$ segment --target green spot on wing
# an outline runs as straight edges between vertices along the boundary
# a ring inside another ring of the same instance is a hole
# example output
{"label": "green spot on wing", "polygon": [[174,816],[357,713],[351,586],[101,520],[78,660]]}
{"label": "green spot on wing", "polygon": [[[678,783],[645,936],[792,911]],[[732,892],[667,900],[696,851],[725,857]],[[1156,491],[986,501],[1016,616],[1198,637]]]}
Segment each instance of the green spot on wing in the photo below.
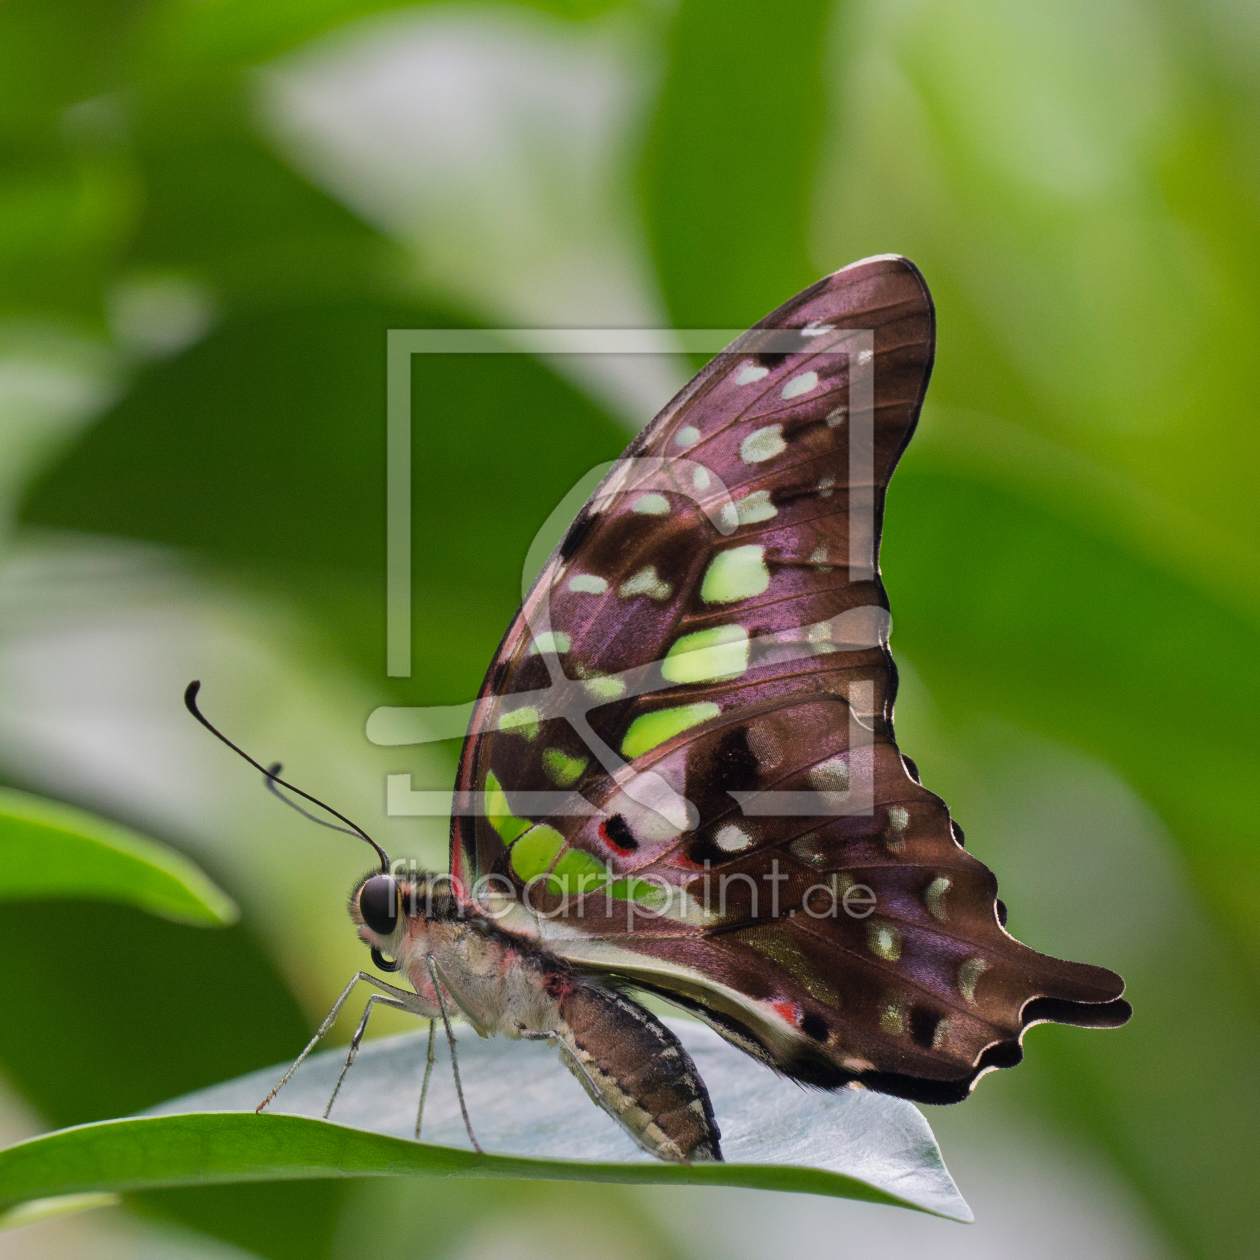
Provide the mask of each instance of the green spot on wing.
{"label": "green spot on wing", "polygon": [[603,701],[609,701],[619,698],[626,691],[626,684],[619,678],[600,675],[594,675],[587,678],[583,684],[588,693],[594,698]]}
{"label": "green spot on wing", "polygon": [[606,885],[611,873],[605,864],[586,851],[576,848],[569,848],[563,854],[552,869],[548,885],[550,891],[562,895],[577,896],[584,893],[590,893]]}
{"label": "green spot on wing", "polygon": [[493,772],[488,772],[485,783],[487,819],[506,845],[510,845],[524,832],[530,828],[531,822],[515,817],[512,813],[506,796]]}
{"label": "green spot on wing", "polygon": [[746,629],[738,625],[723,625],[681,636],[671,647],[661,665],[662,676],[668,681],[683,684],[737,677],[747,670],[749,659],[749,641]]}
{"label": "green spot on wing", "polygon": [[632,510],[637,513],[651,515],[666,515],[669,511],[669,502],[664,496],[654,493],[650,493],[641,496],[635,500],[632,506]]}
{"label": "green spot on wing", "polygon": [[658,885],[635,877],[615,881],[609,888],[609,893],[616,900],[631,900],[653,910],[659,909],[668,899],[669,893]]}
{"label": "green spot on wing", "polygon": [[562,787],[569,787],[580,777],[587,764],[587,759],[571,757],[561,749],[549,746],[544,752],[542,758],[544,770],[553,782]]}
{"label": "green spot on wing", "polygon": [[517,838],[511,847],[510,864],[514,873],[524,882],[546,873],[565,844],[564,838],[558,831],[546,824],[538,824],[531,827]]}
{"label": "green spot on wing", "polygon": [[546,631],[535,636],[530,649],[531,654],[548,653],[565,654],[571,650],[571,640],[569,635],[562,631]]}
{"label": "green spot on wing", "polygon": [[720,712],[719,706],[711,702],[699,702],[694,704],[663,709],[641,715],[632,722],[623,739],[621,749],[622,755],[632,760],[685,730],[717,716]]}
{"label": "green spot on wing", "polygon": [[501,714],[498,724],[499,731],[519,733],[527,740],[533,740],[539,732],[539,715],[536,708],[529,706],[523,706],[517,709]]}
{"label": "green spot on wing", "polygon": [[764,593],[769,586],[770,574],[764,559],[764,547],[757,545],[747,545],[727,549],[716,554],[708,567],[702,583],[701,598],[705,603],[731,603]]}

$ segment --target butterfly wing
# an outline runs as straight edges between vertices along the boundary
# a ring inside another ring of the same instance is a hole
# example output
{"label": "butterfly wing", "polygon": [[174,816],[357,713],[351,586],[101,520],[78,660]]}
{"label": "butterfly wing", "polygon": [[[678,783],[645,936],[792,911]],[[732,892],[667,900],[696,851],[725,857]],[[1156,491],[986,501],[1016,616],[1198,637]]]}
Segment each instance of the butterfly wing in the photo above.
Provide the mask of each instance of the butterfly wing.
{"label": "butterfly wing", "polygon": [[793,298],[708,364],[636,440],[589,500],[530,590],[487,675],[460,761],[452,835],[452,873],[469,885],[493,886],[518,920],[579,966],[659,992],[697,1011],[736,1044],[799,1079],[833,1087],[851,1080],[928,1102],[962,1098],[984,1070],[1018,1061],[1023,1030],[1038,1019],[1114,1024],[1128,1015],[1119,976],[1034,953],[1003,931],[993,875],[967,852],[942,800],[923,789],[893,739],[896,672],[888,646],[889,607],[877,566],[885,490],[916,423],[933,361],[934,315],[926,283],[908,260],[886,256],[851,265]]}

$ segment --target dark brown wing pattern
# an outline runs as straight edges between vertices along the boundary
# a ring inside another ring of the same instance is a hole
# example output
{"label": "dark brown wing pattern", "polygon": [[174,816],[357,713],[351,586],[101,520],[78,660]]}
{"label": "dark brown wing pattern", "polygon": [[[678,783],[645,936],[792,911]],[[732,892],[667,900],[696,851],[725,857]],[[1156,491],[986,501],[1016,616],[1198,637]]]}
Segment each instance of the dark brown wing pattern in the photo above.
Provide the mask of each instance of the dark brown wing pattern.
{"label": "dark brown wing pattern", "polygon": [[893,740],[896,671],[888,648],[889,610],[877,563],[885,490],[917,420],[933,361],[935,316],[924,280],[908,260],[886,256],[848,266],[792,299],[711,362],[653,422],[591,498],[534,584],[487,677],[460,763],[451,868],[467,885],[482,877],[509,897],[509,915],[581,967],[661,993],[701,1014],[727,1038],[797,1079],[832,1088],[850,1081],[928,1102],[963,1098],[984,1071],[1018,1062],[1023,1030],[1037,1020],[1113,1025],[1128,1017],[1121,978],[1104,969],[1059,961],[1027,949],[1002,929],[993,874],[967,852],[942,800],[925,790]]}

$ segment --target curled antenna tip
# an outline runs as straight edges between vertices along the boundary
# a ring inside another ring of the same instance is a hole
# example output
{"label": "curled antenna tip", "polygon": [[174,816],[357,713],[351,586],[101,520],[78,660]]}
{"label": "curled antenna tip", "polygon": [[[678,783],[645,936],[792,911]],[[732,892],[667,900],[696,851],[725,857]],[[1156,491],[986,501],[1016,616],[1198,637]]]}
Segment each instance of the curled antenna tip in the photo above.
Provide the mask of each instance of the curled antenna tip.
{"label": "curled antenna tip", "polygon": [[[192,680],[185,689],[184,698],[185,706],[194,718],[217,738],[263,774],[268,787],[288,805],[312,820],[326,826],[332,825],[315,818],[286,798],[276,789],[278,784],[297,794],[347,825],[351,834],[364,841],[373,848],[380,860],[382,873],[389,873],[390,860],[383,848],[364,831],[345,816],[323,802],[280,778],[281,762],[274,762],[268,767],[263,766],[218,730],[200,711],[196,702],[201,684],[199,680]],[[345,830],[335,826],[334,830]]]}

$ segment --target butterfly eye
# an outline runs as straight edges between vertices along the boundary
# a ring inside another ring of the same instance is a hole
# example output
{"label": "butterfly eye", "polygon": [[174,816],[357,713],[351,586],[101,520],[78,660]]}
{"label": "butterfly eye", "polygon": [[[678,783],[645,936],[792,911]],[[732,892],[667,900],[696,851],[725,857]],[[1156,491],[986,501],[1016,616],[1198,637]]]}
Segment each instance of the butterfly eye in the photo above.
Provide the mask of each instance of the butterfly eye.
{"label": "butterfly eye", "polygon": [[368,879],[359,891],[358,905],[360,913],[366,925],[374,932],[382,936],[389,936],[393,934],[397,922],[399,901],[399,889],[395,880],[389,875],[379,874]]}

